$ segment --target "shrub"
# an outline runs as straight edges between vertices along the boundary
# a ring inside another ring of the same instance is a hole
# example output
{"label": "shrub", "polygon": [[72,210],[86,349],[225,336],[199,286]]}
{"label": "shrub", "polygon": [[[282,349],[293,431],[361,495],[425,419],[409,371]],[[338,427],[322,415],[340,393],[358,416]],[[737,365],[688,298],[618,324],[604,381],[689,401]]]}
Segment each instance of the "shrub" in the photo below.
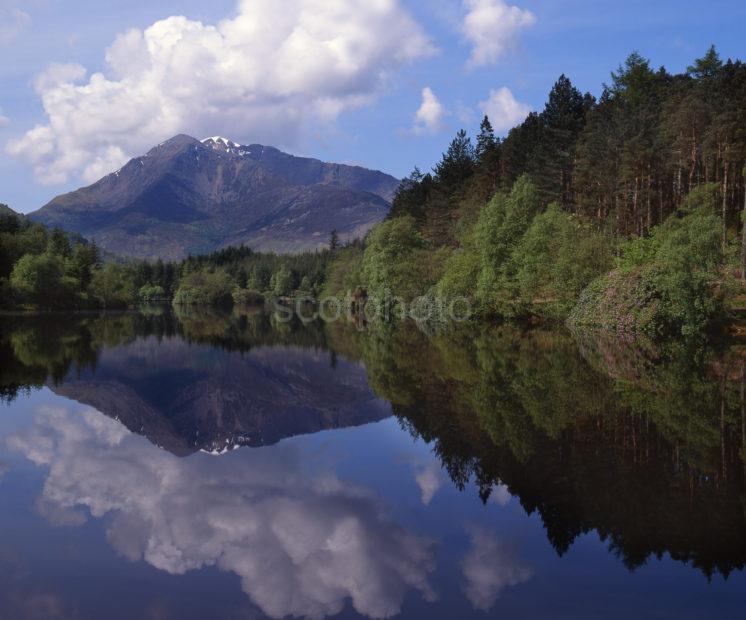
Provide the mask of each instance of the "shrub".
{"label": "shrub", "polygon": [[138,293],[139,300],[143,302],[158,301],[162,301],[166,299],[166,294],[164,290],[161,286],[148,284],[141,287]]}
{"label": "shrub", "polygon": [[232,301],[232,291],[233,287],[230,278],[226,272],[221,270],[210,271],[198,271],[188,274],[182,278],[181,283],[174,297],[173,304],[189,304],[215,306],[220,305],[229,305]]}

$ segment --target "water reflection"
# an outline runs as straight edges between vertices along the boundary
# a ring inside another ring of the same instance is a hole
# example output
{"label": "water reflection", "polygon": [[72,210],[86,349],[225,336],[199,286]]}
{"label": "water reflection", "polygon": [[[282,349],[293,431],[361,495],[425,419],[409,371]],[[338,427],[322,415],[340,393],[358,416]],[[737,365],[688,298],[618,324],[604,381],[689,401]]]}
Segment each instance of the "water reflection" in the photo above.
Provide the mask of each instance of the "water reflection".
{"label": "water reflection", "polygon": [[[366,381],[365,370],[361,366],[333,356],[324,348],[323,331],[316,326],[304,328],[294,324],[273,326],[270,317],[262,313],[230,315],[193,313],[181,316],[177,322],[167,315],[143,316],[135,314],[84,319],[70,317],[74,325],[47,316],[38,328],[35,322],[21,320],[7,340],[6,363],[30,385],[47,383],[56,393],[91,406],[171,452],[183,456],[198,450],[221,453],[242,445],[257,446],[273,444],[283,438],[333,428],[349,427],[376,421],[390,415],[390,407],[373,393]],[[18,388],[14,378],[6,382],[5,393],[12,396]]]}
{"label": "water reflection", "polygon": [[[739,349],[720,351],[619,341],[602,335],[496,327],[427,335],[411,325],[363,331],[343,325],[280,323],[264,313],[181,314],[158,310],[147,313],[43,319],[3,318],[0,340],[0,392],[9,402],[26,389],[49,385],[56,393],[96,408],[79,417],[64,409],[48,409],[8,440],[17,452],[50,470],[36,508],[51,523],[79,526],[88,515],[108,518],[108,540],[122,555],[176,574],[211,565],[241,576],[243,588],[267,615],[325,616],[340,612],[348,598],[360,614],[385,618],[400,611],[409,591],[433,602],[438,548],[430,537],[396,523],[381,497],[285,441],[269,448],[241,450],[216,458],[193,451],[224,452],[233,447],[271,445],[284,438],[325,429],[352,427],[394,414],[405,431],[430,445],[438,460],[407,460],[419,509],[438,514],[438,500],[454,486],[486,502],[537,514],[557,555],[564,556],[584,534],[594,531],[630,570],[667,554],[709,576],[741,570],[746,562],[745,472],[746,410],[744,359]],[[457,558],[461,591],[473,609],[490,610],[506,590],[532,585],[539,569],[483,524],[471,523],[461,535],[467,547]],[[372,457],[365,469],[382,466]]]}
{"label": "water reflection", "polygon": [[340,613],[348,597],[357,612],[377,619],[398,614],[405,594],[412,589],[431,601],[436,597],[428,578],[434,567],[435,542],[410,533],[387,518],[378,498],[366,489],[343,481],[327,468],[318,468],[295,447],[282,445],[266,449],[244,451],[218,459],[204,454],[185,460],[152,447],[114,421],[90,409],[78,415],[61,408],[46,408],[35,415],[33,424],[8,438],[8,446],[49,471],[40,500],[44,515],[55,524],[80,525],[88,512],[95,518],[109,517],[106,535],[111,545],[128,560],[142,559],[157,568],[176,575],[210,565],[238,574],[244,591],[271,618],[292,615],[317,618]]}
{"label": "water reflection", "polygon": [[464,577],[464,591],[467,598],[475,609],[488,612],[494,605],[503,589],[529,581],[533,573],[531,569],[516,557],[516,553],[511,550],[492,533],[484,528],[471,524],[468,528],[470,547],[461,564]]}
{"label": "water reflection", "polygon": [[411,434],[431,443],[454,483],[462,488],[475,479],[484,502],[503,483],[529,514],[538,512],[556,552],[564,555],[579,535],[595,530],[630,569],[645,564],[648,558],[668,552],[675,559],[693,564],[707,575],[741,569],[746,561],[746,532],[744,480],[746,433],[744,365],[740,352],[691,351],[674,345],[662,350],[647,343],[625,343],[589,333],[580,341],[564,331],[522,331],[507,327],[429,336],[412,329],[397,329],[370,335],[347,331],[331,332],[331,343],[351,356],[356,350],[365,363],[371,385],[391,402],[395,413]]}

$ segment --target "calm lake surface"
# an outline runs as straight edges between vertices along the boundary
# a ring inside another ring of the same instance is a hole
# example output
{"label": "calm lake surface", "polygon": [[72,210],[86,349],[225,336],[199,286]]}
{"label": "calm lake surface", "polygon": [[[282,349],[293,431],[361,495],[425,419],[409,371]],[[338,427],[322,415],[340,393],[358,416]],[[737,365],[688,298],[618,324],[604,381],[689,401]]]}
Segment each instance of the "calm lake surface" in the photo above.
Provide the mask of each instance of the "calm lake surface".
{"label": "calm lake surface", "polygon": [[352,325],[285,322],[262,312],[204,313],[152,308],[137,313],[0,318],[0,616],[4,618],[385,618],[746,618],[746,524],[744,359],[740,349],[712,350],[625,342],[598,335],[575,336],[563,330],[521,330],[505,327],[428,335],[411,323],[394,329],[359,329]]}

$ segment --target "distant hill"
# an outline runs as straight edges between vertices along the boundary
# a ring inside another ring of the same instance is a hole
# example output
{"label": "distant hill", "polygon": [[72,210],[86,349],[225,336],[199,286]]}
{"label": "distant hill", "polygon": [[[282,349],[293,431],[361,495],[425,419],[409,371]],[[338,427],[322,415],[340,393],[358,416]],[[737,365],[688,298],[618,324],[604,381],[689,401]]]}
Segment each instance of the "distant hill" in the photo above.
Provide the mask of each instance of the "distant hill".
{"label": "distant hill", "polygon": [[185,135],[179,135],[161,144],[90,186],[59,196],[29,216],[33,220],[82,234],[110,252],[134,257],[176,259],[233,245],[245,244],[257,250],[295,252],[325,246],[332,230],[336,228],[342,240],[360,237],[386,216],[399,181],[390,175],[360,167],[329,163],[290,155],[271,147],[256,145],[245,146],[217,136],[201,141]]}

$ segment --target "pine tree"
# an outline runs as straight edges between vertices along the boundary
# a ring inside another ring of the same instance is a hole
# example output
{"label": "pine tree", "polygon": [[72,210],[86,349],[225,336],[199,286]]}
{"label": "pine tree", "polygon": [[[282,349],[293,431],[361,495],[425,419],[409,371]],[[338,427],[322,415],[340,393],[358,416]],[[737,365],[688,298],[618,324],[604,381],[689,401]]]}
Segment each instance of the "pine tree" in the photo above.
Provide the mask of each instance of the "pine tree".
{"label": "pine tree", "polygon": [[544,204],[557,201],[568,206],[573,200],[571,185],[575,146],[578,136],[584,125],[586,111],[591,105],[588,94],[585,98],[563,73],[550,91],[544,110],[540,115],[544,130],[541,135],[542,143],[537,153],[537,165],[539,169],[535,174]]}
{"label": "pine tree", "polygon": [[690,76],[698,80],[703,80],[715,78],[723,67],[722,61],[714,45],[712,44],[704,56],[695,60],[694,65],[688,67],[687,72]]}
{"label": "pine tree", "polygon": [[443,154],[442,159],[436,166],[434,170],[438,182],[448,191],[453,190],[472,174],[475,162],[474,148],[465,130],[461,129],[451,143],[446,153]]}
{"label": "pine tree", "polygon": [[480,132],[477,138],[475,153],[476,160],[480,163],[484,161],[487,156],[497,148],[497,140],[492,126],[487,115],[485,115],[480,125]]}

